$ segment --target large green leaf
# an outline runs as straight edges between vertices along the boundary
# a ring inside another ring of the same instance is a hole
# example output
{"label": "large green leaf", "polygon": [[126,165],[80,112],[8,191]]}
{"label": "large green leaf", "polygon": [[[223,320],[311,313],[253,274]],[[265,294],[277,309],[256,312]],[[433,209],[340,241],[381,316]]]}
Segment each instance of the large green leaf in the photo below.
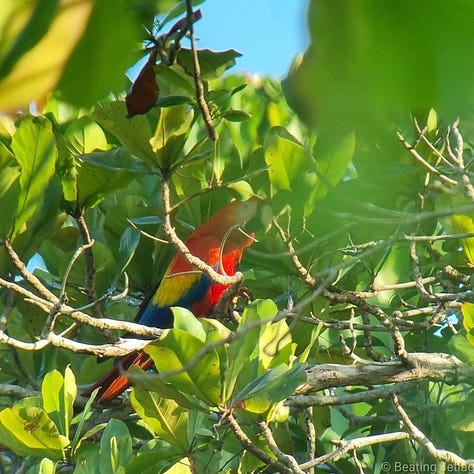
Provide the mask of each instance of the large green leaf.
{"label": "large green leaf", "polygon": [[127,111],[124,101],[110,102],[95,110],[92,117],[103,127],[115,135],[118,139],[133,155],[146,160],[152,165],[156,165],[156,157],[154,152],[150,143],[155,125],[151,125],[146,115],[137,115],[130,119],[127,118]]}
{"label": "large green leaf", "polygon": [[282,320],[275,323],[268,324],[265,329],[261,334],[259,338],[259,360],[261,367],[265,370],[278,365],[282,363],[289,364],[294,353],[294,347],[289,327],[285,320]]}
{"label": "large green leaf", "polygon": [[109,146],[105,134],[100,126],[95,122],[86,116],[83,116],[78,119],[73,121],[68,127],[64,133],[64,136],[68,143],[69,150],[74,154],[86,154],[98,150],[106,150]]}
{"label": "large green leaf", "polygon": [[177,105],[162,109],[158,123],[153,137],[150,141],[153,151],[156,155],[156,162],[161,169],[168,170],[181,156],[185,142],[190,130],[193,117],[193,111],[186,105]]}
{"label": "large green leaf", "polygon": [[[12,37],[4,32],[0,49],[2,56],[0,64],[0,78],[5,77],[12,69],[21,56],[30,50],[44,37],[51,25],[57,13],[59,0],[38,0],[35,5],[25,5],[26,2],[18,1],[15,9],[9,10],[4,5],[4,10],[3,15],[22,14],[28,18],[20,34]],[[10,28],[13,26],[7,22],[2,22],[4,28]],[[8,44],[8,39],[12,40],[12,44]],[[31,11],[27,12],[28,11],[31,7]]]}
{"label": "large green leaf", "polygon": [[21,167],[20,184],[20,193],[18,197],[18,204],[15,221],[14,235],[22,231],[25,223],[35,212],[43,201],[45,192],[50,180],[54,174],[57,156],[57,151],[51,122],[44,118],[34,117],[25,119],[20,125],[12,140],[11,146],[17,160]]}
{"label": "large green leaf", "polygon": [[466,331],[466,336],[471,345],[474,346],[474,304],[470,303],[464,302],[461,308],[463,319],[463,325]]}
{"label": "large green leaf", "polygon": [[106,0],[93,3],[93,7],[87,27],[82,37],[66,65],[58,85],[59,92],[64,101],[84,106],[92,106],[112,92],[122,92],[127,86],[125,73],[136,60],[135,46],[142,33],[141,25],[137,21],[126,0]]}
{"label": "large green leaf", "polygon": [[[459,16],[449,3],[442,2],[401,0],[395,3],[372,0],[353,2],[342,0],[321,0],[309,3],[308,17],[311,43],[302,60],[297,62],[290,72],[285,91],[298,113],[307,121],[331,132],[362,130],[374,137],[376,129],[392,130],[393,120],[408,118],[410,112],[426,114],[432,106],[445,117],[471,116],[474,104],[474,96],[469,79],[474,71],[474,58],[466,54],[462,45],[473,43],[474,35],[470,20],[474,14],[474,3],[463,0],[457,6],[464,15]],[[444,24],[441,30],[434,26]]]}
{"label": "large green leaf", "polygon": [[[20,191],[19,178],[21,170],[14,156],[3,143],[0,143],[0,206],[4,209],[16,209],[18,198]],[[5,238],[12,233],[15,217],[15,213],[11,212],[12,213],[3,213],[2,218],[0,221],[0,234],[1,238]]]}
{"label": "large green leaf", "polygon": [[346,172],[354,154],[356,142],[354,133],[349,133],[333,144],[328,137],[322,137],[318,138],[314,151],[316,159],[316,168],[318,177],[312,198],[317,201],[326,195],[329,189],[337,184]]}
{"label": "large green leaf", "polygon": [[458,333],[449,339],[449,346],[452,351],[458,358],[467,363],[474,366],[474,348],[471,342],[468,340],[466,332],[463,330],[458,332]]}
{"label": "large green leaf", "polygon": [[[87,24],[93,4],[92,0],[73,2],[61,1],[57,12],[58,0],[31,2],[20,0],[13,2],[3,2],[0,17],[0,29],[2,33],[0,40],[0,74],[5,75],[0,82],[0,110],[15,112],[21,108],[27,108],[32,101],[41,99],[54,89],[62,73],[64,66],[82,35]],[[81,72],[74,80],[74,84],[89,82],[84,80]]]}
{"label": "large green leaf", "polygon": [[138,176],[147,172],[149,170],[144,166],[142,161],[130,155],[124,148],[120,147],[112,150],[81,155],[78,159],[77,190],[78,194],[77,199],[77,204],[79,208],[88,208],[95,207],[108,194],[123,187]]}
{"label": "large green leaf", "polygon": [[69,367],[67,367],[64,376],[58,371],[54,370],[45,375],[42,385],[43,408],[55,423],[60,433],[66,437],[69,437],[69,429],[74,413],[74,403],[77,393],[77,391],[74,374]]}
{"label": "large green leaf", "polygon": [[296,389],[300,385],[306,380],[304,365],[298,364],[290,369],[286,364],[281,364],[269,370],[248,384],[240,393],[236,395],[233,401],[233,405],[238,406],[242,406],[245,410],[256,413],[264,413],[271,407],[273,403],[281,401],[292,394]]}
{"label": "large green leaf", "polygon": [[184,453],[189,450],[189,445],[187,433],[188,429],[188,415],[187,410],[179,405],[174,400],[163,398],[158,394],[135,387],[131,395],[131,402],[133,407],[141,418],[152,428],[154,432],[180,452]]}
{"label": "large green leaf", "polygon": [[29,406],[27,401],[23,401],[10,408],[7,408],[0,413],[0,443],[13,451],[19,455],[24,456],[32,455],[38,457],[47,457],[56,460],[62,460],[65,454],[64,449],[68,443],[67,438],[61,436],[56,426],[43,409],[38,406]]}
{"label": "large green leaf", "polygon": [[[235,65],[237,58],[243,55],[242,54],[232,49],[224,51],[214,51],[207,49],[198,50],[198,56],[201,74],[202,78],[209,80],[214,79],[221,76],[226,70]],[[178,51],[177,58],[179,63],[189,75],[194,75],[193,56],[191,50],[183,48]]]}
{"label": "large green leaf", "polygon": [[[474,233],[474,224],[473,220],[469,217],[464,215],[452,215],[452,224],[457,232],[462,233]],[[474,264],[474,238],[472,237],[461,239],[463,250],[469,263]]]}
{"label": "large green leaf", "polygon": [[[179,374],[166,377],[166,381],[170,383],[183,392],[193,395],[211,406],[217,406],[220,402],[220,363],[216,350],[211,350],[202,356],[195,362],[194,360],[198,352],[205,347],[205,343],[194,336],[180,329],[171,329],[161,339],[150,344],[146,347],[146,351],[153,359],[157,370],[164,375],[168,372],[182,370]],[[190,367],[184,370],[184,366],[193,361]]]}
{"label": "large green leaf", "polygon": [[125,473],[125,469],[132,457],[132,442],[130,434],[125,423],[120,420],[112,418],[108,423],[102,435],[100,443],[99,466],[99,472],[115,474],[121,474]]}

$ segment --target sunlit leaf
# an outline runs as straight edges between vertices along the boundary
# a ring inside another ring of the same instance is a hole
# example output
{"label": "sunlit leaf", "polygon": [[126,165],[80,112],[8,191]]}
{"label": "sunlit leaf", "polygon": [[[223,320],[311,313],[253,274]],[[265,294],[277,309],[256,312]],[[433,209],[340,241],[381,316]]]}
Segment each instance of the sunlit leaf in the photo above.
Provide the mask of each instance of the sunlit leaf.
{"label": "sunlit leaf", "polygon": [[233,401],[233,405],[240,406],[242,403],[245,410],[256,413],[263,413],[269,409],[273,403],[278,402],[283,400],[294,392],[298,386],[302,384],[306,379],[305,371],[303,365],[299,364],[290,369],[285,364],[281,364],[268,370],[263,374],[247,385],[240,393],[236,395]]}
{"label": "sunlit leaf", "polygon": [[105,135],[101,127],[96,122],[92,121],[89,117],[83,116],[71,123],[65,131],[64,135],[69,145],[70,151],[76,154],[86,154],[98,150],[106,150],[109,146]]}
{"label": "sunlit leaf", "polygon": [[452,351],[458,358],[467,363],[474,366],[474,348],[472,343],[468,340],[466,332],[464,330],[459,332],[449,339],[449,346]]}
{"label": "sunlit leaf", "polygon": [[34,406],[29,406],[20,402],[13,407],[4,409],[0,414],[0,443],[21,456],[33,455],[39,457],[47,457],[56,460],[60,460],[64,458],[64,449],[68,443],[67,439],[61,436],[57,427],[42,408]]}
{"label": "sunlit leaf", "polygon": [[112,150],[101,152],[95,152],[78,157],[77,191],[78,191],[77,201],[79,208],[90,208],[95,206],[108,194],[124,186],[138,176],[148,171],[141,160],[134,158],[124,148],[117,148]]}
{"label": "sunlit leaf", "polygon": [[139,415],[153,430],[158,435],[176,449],[184,453],[188,451],[189,445],[187,440],[188,418],[187,410],[172,400],[160,397],[159,394],[140,389],[134,389],[131,396],[131,401],[132,405]]}
{"label": "sunlit leaf", "polygon": [[162,109],[158,123],[153,137],[150,141],[153,151],[156,155],[156,162],[161,169],[165,170],[170,168],[180,157],[193,120],[193,112],[186,105],[178,105]]}
{"label": "sunlit leaf", "polygon": [[127,118],[127,111],[124,101],[113,101],[106,104],[95,110],[93,117],[99,124],[116,136],[123,146],[127,148],[130,153],[151,163],[155,164],[156,158],[149,141],[153,135],[153,131],[146,115],[138,115],[130,119]]}
{"label": "sunlit leaf", "polygon": [[[214,51],[207,49],[198,50],[198,55],[201,73],[202,77],[207,80],[213,79],[222,75],[224,71],[236,64],[236,58],[242,56],[242,54],[232,49],[224,51]],[[189,75],[193,75],[194,73],[192,54],[191,50],[183,48],[179,50],[177,57],[179,64],[182,65],[185,70]]]}
{"label": "sunlit leaf", "polygon": [[[86,28],[76,47],[72,53],[65,67],[58,85],[59,93],[63,100],[71,103],[89,107],[96,104],[100,100],[106,98],[109,94],[123,91],[126,86],[127,80],[125,74],[136,59],[135,44],[141,37],[142,29],[135,17],[131,12],[129,3],[123,0],[113,2],[107,1],[94,2],[92,11]],[[57,42],[61,45],[62,39]],[[70,32],[63,33],[67,36]]]}
{"label": "sunlit leaf", "polygon": [[[153,358],[156,368],[165,377],[167,372],[182,371],[176,375],[171,375],[165,378],[167,382],[171,383],[178,389],[185,393],[190,393],[211,406],[217,405],[220,400],[220,365],[218,355],[214,349],[200,356],[194,364],[194,359],[199,351],[203,349],[205,344],[194,336],[180,329],[171,329],[163,338],[146,346],[146,351]],[[189,363],[193,361],[192,365],[185,369],[185,365]]]}
{"label": "sunlit leaf", "polygon": [[[456,230],[460,233],[474,233],[474,225],[473,221],[470,217],[463,215],[452,215],[452,222]],[[466,257],[471,264],[474,264],[474,237],[467,238],[461,239],[461,243]]]}
{"label": "sunlit leaf", "polygon": [[466,331],[466,336],[471,345],[474,346],[474,304],[470,303],[464,302],[461,307],[463,318],[463,325]]}
{"label": "sunlit leaf", "polygon": [[314,151],[318,178],[313,195],[313,199],[317,201],[323,197],[328,191],[330,186],[335,186],[343,176],[346,171],[349,164],[352,160],[355,149],[356,142],[354,133],[349,133],[335,143],[330,143],[326,137],[322,137],[318,138]]}
{"label": "sunlit leaf", "polygon": [[15,234],[23,230],[23,226],[38,208],[44,198],[45,191],[55,171],[57,152],[51,122],[43,118],[28,118],[22,122],[12,140],[11,146],[17,160],[21,167],[20,184],[20,193],[18,197],[18,204],[15,221]]}
{"label": "sunlit leaf", "polygon": [[273,367],[282,363],[289,363],[289,362],[294,351],[290,330],[285,320],[280,321],[267,325],[265,329],[259,337],[259,359],[261,366],[265,369]]}
{"label": "sunlit leaf", "polygon": [[[0,81],[0,110],[11,111],[27,107],[31,101],[43,98],[48,93],[53,90],[62,74],[64,66],[85,30],[94,3],[90,0],[84,0],[77,2],[66,0],[60,1],[58,12],[46,32],[44,30],[50,21],[55,6],[46,0],[41,0],[35,8],[24,2],[17,2],[17,8],[10,11],[11,17],[4,23],[5,29],[1,32],[4,38],[15,37],[16,41],[12,44],[10,52],[0,51],[7,56],[7,62],[3,74],[13,65],[13,69]],[[18,30],[18,23],[12,20],[18,15],[26,19],[21,31]],[[80,74],[73,83],[84,82]],[[0,45],[1,50],[5,45]],[[84,67],[83,71],[88,69]]]}
{"label": "sunlit leaf", "polygon": [[132,442],[130,434],[127,427],[123,421],[113,418],[108,422],[100,441],[99,472],[123,473],[132,456]]}
{"label": "sunlit leaf", "polygon": [[77,393],[77,391],[74,374],[69,367],[67,367],[64,376],[58,371],[54,370],[45,375],[42,385],[43,408],[55,423],[60,433],[68,438],[69,435],[69,429],[74,413],[74,403]]}
{"label": "sunlit leaf", "polygon": [[179,307],[172,307],[172,311],[174,319],[174,328],[183,330],[199,339],[202,343],[206,341],[206,333],[201,322],[193,314],[193,313],[185,308]]}

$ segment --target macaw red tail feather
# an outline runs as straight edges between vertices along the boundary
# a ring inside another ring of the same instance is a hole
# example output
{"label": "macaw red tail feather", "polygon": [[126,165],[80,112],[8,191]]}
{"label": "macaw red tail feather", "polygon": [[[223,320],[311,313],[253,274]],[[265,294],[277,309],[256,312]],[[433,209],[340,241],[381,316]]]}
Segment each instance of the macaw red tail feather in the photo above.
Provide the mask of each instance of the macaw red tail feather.
{"label": "macaw red tail feather", "polygon": [[130,366],[135,365],[139,366],[141,369],[146,370],[152,366],[153,362],[149,356],[143,352],[135,352],[119,359],[119,360],[112,368],[112,369],[103,376],[94,384],[81,393],[82,396],[87,397],[98,387],[100,387],[96,400],[101,403],[109,401],[116,397],[129,387],[131,383],[128,378],[124,373]]}

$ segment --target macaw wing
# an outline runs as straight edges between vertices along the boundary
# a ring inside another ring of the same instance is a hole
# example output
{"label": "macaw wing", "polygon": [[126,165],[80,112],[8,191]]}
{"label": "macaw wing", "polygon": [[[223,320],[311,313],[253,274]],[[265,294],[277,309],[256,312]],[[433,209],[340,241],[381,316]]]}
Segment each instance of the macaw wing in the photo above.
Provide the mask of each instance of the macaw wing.
{"label": "macaw wing", "polygon": [[211,280],[202,272],[192,270],[181,273],[169,274],[165,275],[156,291],[140,315],[138,322],[141,324],[165,329],[173,327],[173,320],[170,308],[174,306],[180,306],[190,309],[195,302],[203,299],[207,293],[212,284]]}

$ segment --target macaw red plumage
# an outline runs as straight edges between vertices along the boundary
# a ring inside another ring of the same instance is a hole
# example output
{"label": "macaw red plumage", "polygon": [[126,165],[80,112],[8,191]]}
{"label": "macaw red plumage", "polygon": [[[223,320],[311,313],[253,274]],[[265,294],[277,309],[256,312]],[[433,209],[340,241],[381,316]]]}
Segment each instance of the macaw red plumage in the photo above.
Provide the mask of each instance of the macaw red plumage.
{"label": "macaw red plumage", "polygon": [[[178,306],[188,308],[198,317],[209,316],[228,285],[216,284],[206,275],[192,267],[178,252],[172,260],[155,292],[139,311],[135,320],[141,324],[165,329],[173,326],[171,307]],[[186,245],[192,254],[211,266],[219,273],[229,275],[235,274],[245,248],[251,245],[255,239],[239,229],[255,216],[262,201],[257,196],[245,201],[233,201],[222,208],[206,222],[198,227],[186,241]],[[96,388],[100,387],[97,397],[98,402],[106,402],[116,397],[131,385],[124,372],[132,365],[137,365],[146,371],[152,364],[152,360],[141,350],[119,358],[109,372],[81,394],[88,397]]]}

